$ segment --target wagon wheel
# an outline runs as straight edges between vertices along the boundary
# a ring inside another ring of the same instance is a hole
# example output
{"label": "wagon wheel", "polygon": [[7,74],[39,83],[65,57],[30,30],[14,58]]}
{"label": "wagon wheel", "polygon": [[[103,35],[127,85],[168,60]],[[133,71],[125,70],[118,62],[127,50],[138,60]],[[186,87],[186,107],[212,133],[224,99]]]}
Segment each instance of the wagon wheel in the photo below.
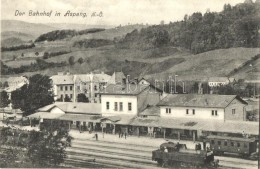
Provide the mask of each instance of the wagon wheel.
{"label": "wagon wheel", "polygon": [[158,159],[157,162],[158,166],[162,166],[163,164],[163,160],[162,159]]}

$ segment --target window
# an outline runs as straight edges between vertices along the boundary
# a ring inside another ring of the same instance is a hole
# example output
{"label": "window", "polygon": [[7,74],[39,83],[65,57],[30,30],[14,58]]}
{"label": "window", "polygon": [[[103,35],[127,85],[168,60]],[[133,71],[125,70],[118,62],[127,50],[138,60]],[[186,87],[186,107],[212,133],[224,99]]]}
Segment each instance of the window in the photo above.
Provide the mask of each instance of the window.
{"label": "window", "polygon": [[227,141],[224,141],[224,146],[227,146]]}
{"label": "window", "polygon": [[236,114],[235,113],[235,109],[232,109],[232,115]]}
{"label": "window", "polygon": [[192,110],[193,114],[194,116],[195,114],[195,109]]}
{"label": "window", "polygon": [[106,102],[106,109],[109,110],[109,102]]}
{"label": "window", "polygon": [[70,86],[70,90],[72,91],[73,90],[73,86]]}
{"label": "window", "polygon": [[218,114],[217,110],[212,110],[212,116],[218,116]]}
{"label": "window", "polygon": [[95,84],[94,88],[95,92],[97,90],[97,86]]}
{"label": "window", "polygon": [[237,147],[240,147],[240,143],[237,143]]}
{"label": "window", "polygon": [[71,93],[70,96],[71,100],[73,96]]}
{"label": "window", "polygon": [[63,101],[63,95],[62,93],[60,99],[61,97],[61,101]]}
{"label": "window", "polygon": [[232,142],[229,144],[233,147],[234,146],[234,142]]}
{"label": "window", "polygon": [[66,87],[65,85],[65,91],[69,90],[68,89],[67,85]]}
{"label": "window", "polygon": [[171,108],[169,108],[168,112],[169,110],[169,115],[171,112]]}
{"label": "window", "polygon": [[128,111],[132,111],[132,103],[129,102],[128,105]]}
{"label": "window", "polygon": [[63,86],[60,86],[60,90],[62,91],[63,90]]}
{"label": "window", "polygon": [[169,114],[171,113],[171,108],[166,108],[166,113],[170,113]]}
{"label": "window", "polygon": [[218,141],[218,145],[221,145],[221,141]]}
{"label": "window", "polygon": [[211,144],[214,145],[215,144],[214,140],[211,140]]}
{"label": "window", "polygon": [[120,105],[120,111],[123,111],[123,103],[121,101],[119,105]]}
{"label": "window", "polygon": [[116,101],[114,104],[114,110],[117,111],[118,111],[118,105]]}
{"label": "window", "polygon": [[186,113],[188,116],[189,112],[189,109],[186,109]]}

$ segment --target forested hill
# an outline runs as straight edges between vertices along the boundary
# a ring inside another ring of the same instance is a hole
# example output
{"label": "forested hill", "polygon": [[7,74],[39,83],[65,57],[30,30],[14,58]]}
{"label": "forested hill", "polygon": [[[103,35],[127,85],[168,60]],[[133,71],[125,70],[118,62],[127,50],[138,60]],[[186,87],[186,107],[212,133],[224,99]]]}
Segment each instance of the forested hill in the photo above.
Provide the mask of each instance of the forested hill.
{"label": "forested hill", "polygon": [[259,33],[260,27],[260,1],[258,0],[254,3],[250,0],[232,7],[231,5],[225,4],[222,11],[218,13],[209,11],[204,14],[198,12],[191,15],[192,16],[185,15],[183,21],[173,22],[166,24],[156,25],[141,29],[140,31],[136,30],[126,35],[117,45],[118,48],[131,48],[148,49],[150,48],[171,45],[169,46],[177,46],[185,48],[196,54],[216,49],[236,47],[260,47],[260,41]]}
{"label": "forested hill", "polygon": [[57,30],[46,33],[39,36],[35,41],[35,42],[39,42],[47,40],[48,41],[52,41],[59,40],[75,36],[80,35],[88,34],[90,33],[94,33],[102,31],[106,30],[105,29],[99,28],[93,28],[91,29],[87,29],[78,31],[76,30]]}

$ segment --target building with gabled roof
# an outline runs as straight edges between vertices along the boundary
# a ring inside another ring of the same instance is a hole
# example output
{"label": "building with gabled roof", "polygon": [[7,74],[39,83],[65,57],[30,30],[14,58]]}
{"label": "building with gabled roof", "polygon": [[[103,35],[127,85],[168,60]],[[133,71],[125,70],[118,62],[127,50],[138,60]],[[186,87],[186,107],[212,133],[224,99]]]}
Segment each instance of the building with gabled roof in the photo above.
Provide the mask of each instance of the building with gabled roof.
{"label": "building with gabled roof", "polygon": [[78,94],[83,94],[88,98],[89,102],[91,102],[95,103],[100,102],[100,99],[98,94],[97,93],[107,85],[111,78],[111,76],[106,74],[102,72],[97,74],[92,73],[86,74],[78,74],[72,75],[68,73],[66,74],[62,74],[60,73],[57,75],[52,76],[51,78],[53,82],[53,86],[55,98],[55,100],[60,101],[64,101],[65,97],[69,98],[72,102],[77,102],[77,98]]}
{"label": "building with gabled roof", "polygon": [[111,84],[106,87],[100,94],[101,94],[101,101],[102,107],[101,109],[102,115],[131,115],[136,116],[139,112],[143,111],[146,107],[150,105],[154,105],[158,103],[160,99],[160,92],[155,90],[155,89],[148,86],[145,86],[137,84],[132,84],[128,83],[123,85],[115,84]]}
{"label": "building with gabled roof", "polygon": [[208,80],[208,84],[210,87],[214,87],[227,85],[231,83],[234,83],[235,81],[235,79],[234,78],[224,77],[210,77]]}
{"label": "building with gabled roof", "polygon": [[169,95],[160,101],[157,106],[160,106],[161,117],[166,117],[194,118],[201,119],[212,119],[226,121],[224,120],[246,121],[246,115],[245,106],[248,104],[238,96],[234,95],[220,95],[206,94],[202,95],[196,94],[172,94],[174,95]]}

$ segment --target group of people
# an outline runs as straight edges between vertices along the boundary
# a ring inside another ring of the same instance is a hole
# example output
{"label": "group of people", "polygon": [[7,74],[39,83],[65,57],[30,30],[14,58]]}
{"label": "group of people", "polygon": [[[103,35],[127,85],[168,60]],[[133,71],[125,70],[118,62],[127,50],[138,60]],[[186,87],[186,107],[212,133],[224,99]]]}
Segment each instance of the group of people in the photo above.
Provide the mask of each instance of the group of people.
{"label": "group of people", "polygon": [[125,135],[125,140],[127,137],[127,133],[125,132],[119,132],[119,138],[123,138]]}

